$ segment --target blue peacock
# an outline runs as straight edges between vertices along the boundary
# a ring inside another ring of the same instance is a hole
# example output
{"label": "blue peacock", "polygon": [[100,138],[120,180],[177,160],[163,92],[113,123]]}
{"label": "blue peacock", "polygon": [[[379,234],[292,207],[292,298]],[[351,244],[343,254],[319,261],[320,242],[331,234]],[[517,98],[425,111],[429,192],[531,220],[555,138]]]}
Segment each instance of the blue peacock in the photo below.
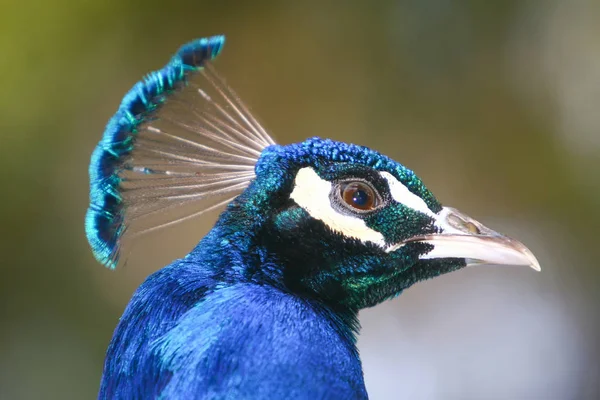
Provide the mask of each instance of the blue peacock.
{"label": "blue peacock", "polygon": [[189,254],[153,274],[137,289],[119,322],[107,352],[99,395],[100,399],[367,399],[357,344],[359,310],[395,297],[414,283],[472,265],[485,264],[525,265],[540,270],[537,260],[522,243],[495,232],[453,208],[443,207],[413,172],[397,162],[366,147],[313,137],[301,143],[278,146],[211,65],[225,43],[223,35],[195,40],[183,46],[163,69],[151,73],[127,93],[92,155],[90,167],[90,204],[85,223],[87,237],[97,261],[113,269],[124,261],[127,244],[146,233],[197,217],[210,210],[225,208],[214,226]]}

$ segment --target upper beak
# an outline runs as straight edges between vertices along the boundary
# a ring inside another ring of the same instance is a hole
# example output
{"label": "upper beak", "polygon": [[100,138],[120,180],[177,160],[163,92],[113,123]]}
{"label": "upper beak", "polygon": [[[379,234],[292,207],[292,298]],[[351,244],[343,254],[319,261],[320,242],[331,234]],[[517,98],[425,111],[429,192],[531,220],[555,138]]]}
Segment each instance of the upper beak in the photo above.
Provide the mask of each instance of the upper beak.
{"label": "upper beak", "polygon": [[529,249],[519,241],[500,234],[484,226],[480,223],[452,208],[446,207],[439,213],[436,225],[442,229],[442,233],[427,235],[411,238],[407,242],[419,242],[431,244],[435,248],[420,258],[424,259],[449,258],[463,258],[467,260],[467,265],[484,264],[528,266],[537,271],[541,270],[539,262]]}

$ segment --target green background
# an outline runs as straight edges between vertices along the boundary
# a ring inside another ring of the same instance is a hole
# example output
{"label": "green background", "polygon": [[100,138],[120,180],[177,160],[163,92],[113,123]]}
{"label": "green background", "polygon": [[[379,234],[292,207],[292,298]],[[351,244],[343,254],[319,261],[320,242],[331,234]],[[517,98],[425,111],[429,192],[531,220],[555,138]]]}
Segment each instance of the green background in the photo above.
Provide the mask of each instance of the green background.
{"label": "green background", "polygon": [[0,15],[0,178],[2,185],[0,255],[0,399],[87,399],[96,396],[106,346],[130,294],[148,274],[186,252],[209,229],[213,216],[153,235],[138,244],[125,270],[108,272],[94,261],[84,236],[83,221],[88,199],[87,169],[90,154],[123,94],[148,71],[162,67],[179,45],[193,38],[224,33],[228,43],[216,64],[219,69],[279,143],[292,143],[314,135],[366,145],[385,153],[416,171],[438,199],[526,243],[542,264],[542,273],[512,267],[468,269],[415,286],[395,300],[360,314],[364,330],[359,342],[369,392],[374,399],[592,399],[600,397],[600,271],[597,261],[600,191],[600,4],[596,1],[467,1],[433,0],[358,2],[309,1],[251,2],[215,1],[2,1]]}

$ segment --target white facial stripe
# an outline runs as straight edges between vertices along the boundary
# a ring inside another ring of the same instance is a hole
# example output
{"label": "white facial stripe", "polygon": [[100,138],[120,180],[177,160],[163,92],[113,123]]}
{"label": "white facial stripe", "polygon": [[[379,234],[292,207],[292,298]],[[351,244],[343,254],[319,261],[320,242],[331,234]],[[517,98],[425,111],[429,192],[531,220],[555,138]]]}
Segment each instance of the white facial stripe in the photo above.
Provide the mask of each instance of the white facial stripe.
{"label": "white facial stripe", "polygon": [[[380,175],[387,181],[391,194],[395,201],[417,211],[429,216],[434,219],[434,224],[446,232],[449,228],[445,222],[445,215],[442,217],[431,211],[423,199],[413,193],[403,184],[391,174],[385,171],[380,171]],[[396,250],[406,245],[403,243],[389,245],[385,250],[388,253]]]}
{"label": "white facial stripe", "polygon": [[385,171],[381,171],[380,174],[388,183],[391,194],[395,201],[415,210],[425,214],[433,218],[437,218],[437,215],[431,211],[423,199],[413,193],[403,184],[392,175]]}
{"label": "white facial stripe", "polygon": [[329,228],[342,234],[365,242],[373,242],[381,247],[385,247],[385,240],[381,233],[366,226],[365,222],[360,218],[342,214],[336,211],[331,205],[329,196],[332,186],[331,182],[325,180],[319,177],[317,173],[310,167],[306,167],[299,170],[295,179],[295,186],[290,196],[296,203],[310,214],[314,218],[323,221]]}

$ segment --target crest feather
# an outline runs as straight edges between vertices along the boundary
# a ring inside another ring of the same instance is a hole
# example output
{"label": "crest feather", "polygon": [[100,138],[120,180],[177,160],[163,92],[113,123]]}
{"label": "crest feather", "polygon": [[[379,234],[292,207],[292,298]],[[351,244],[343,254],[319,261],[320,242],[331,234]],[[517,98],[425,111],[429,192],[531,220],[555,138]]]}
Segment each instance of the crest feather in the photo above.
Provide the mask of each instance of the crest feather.
{"label": "crest feather", "polygon": [[118,110],[108,123],[102,139],[93,152],[90,165],[90,204],[86,217],[86,234],[96,259],[109,268],[115,268],[119,262],[121,249],[125,240],[196,217],[227,204],[246,188],[255,176],[254,167],[264,148],[275,143],[235,93],[214,70],[210,62],[220,53],[225,41],[224,36],[214,36],[193,41],[181,47],[164,68],[149,74],[126,94]]}

